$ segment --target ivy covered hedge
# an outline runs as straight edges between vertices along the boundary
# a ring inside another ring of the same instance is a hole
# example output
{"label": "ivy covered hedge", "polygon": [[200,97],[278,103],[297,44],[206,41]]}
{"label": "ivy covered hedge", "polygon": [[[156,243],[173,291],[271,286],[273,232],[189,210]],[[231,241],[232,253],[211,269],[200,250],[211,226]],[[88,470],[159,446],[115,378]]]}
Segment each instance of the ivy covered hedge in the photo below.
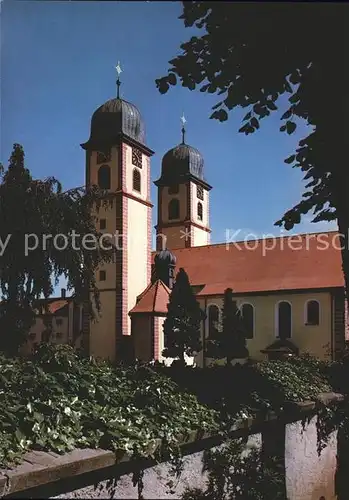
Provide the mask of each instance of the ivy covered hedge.
{"label": "ivy covered hedge", "polygon": [[245,418],[269,410],[280,411],[286,401],[313,400],[318,393],[331,391],[331,366],[308,357],[285,362],[263,362],[247,366],[221,367],[206,369],[152,367],[148,366],[114,367],[109,364],[79,357],[70,347],[42,345],[31,360],[11,359],[0,356],[0,467],[16,461],[27,450],[49,450],[62,453],[78,447],[98,447],[137,456],[147,456],[167,450],[174,453],[179,443],[190,433],[199,431],[211,433],[222,432],[233,425],[236,418]]}

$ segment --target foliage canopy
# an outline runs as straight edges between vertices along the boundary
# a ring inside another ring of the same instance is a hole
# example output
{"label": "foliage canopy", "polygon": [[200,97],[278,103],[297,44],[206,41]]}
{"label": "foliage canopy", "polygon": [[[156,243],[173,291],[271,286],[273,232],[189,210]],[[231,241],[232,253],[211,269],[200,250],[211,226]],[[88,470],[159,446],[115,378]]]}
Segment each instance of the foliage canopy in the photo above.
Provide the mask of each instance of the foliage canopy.
{"label": "foliage canopy", "polygon": [[0,349],[10,354],[15,354],[24,340],[33,322],[36,300],[50,296],[59,277],[64,276],[67,280],[68,290],[73,290],[76,295],[90,303],[89,290],[91,290],[95,303],[99,309],[99,298],[95,275],[98,265],[111,259],[114,251],[99,246],[100,233],[96,229],[95,218],[92,214],[92,208],[100,209],[101,204],[108,205],[100,191],[95,188],[88,189],[79,188],[64,192],[59,181],[53,177],[42,180],[34,180],[24,164],[24,152],[21,145],[15,144],[9,162],[9,166],[0,173],[0,290],[2,297],[0,305]]}
{"label": "foliage canopy", "polygon": [[[349,227],[349,203],[347,194],[349,186],[346,144],[348,133],[349,93],[349,66],[343,63],[346,58],[346,49],[349,45],[349,9],[347,4],[325,3],[318,5],[310,3],[262,3],[209,2],[183,2],[182,19],[186,27],[194,26],[199,29],[199,34],[181,45],[182,53],[170,61],[168,75],[155,81],[160,91],[164,93],[179,81],[188,89],[220,95],[222,99],[215,106],[211,118],[223,121],[228,120],[228,113],[238,107],[246,108],[247,112],[239,131],[247,135],[259,130],[262,120],[283,106],[280,131],[289,134],[294,132],[300,119],[305,120],[309,127],[309,134],[300,140],[297,149],[285,162],[296,168],[301,169],[307,182],[306,189],[300,202],[286,213],[276,224],[283,226],[288,230],[300,222],[304,214],[313,213],[313,222],[324,220],[337,220],[342,242],[342,254],[347,294],[349,298],[349,256],[347,232]],[[284,94],[288,97],[288,101],[278,99]],[[292,26],[294,33],[290,33],[287,28]]]}
{"label": "foliage canopy", "polygon": [[201,309],[199,304],[191,287],[187,273],[181,268],[176,276],[176,280],[169,298],[168,311],[163,328],[164,328],[165,348],[163,352],[164,357],[174,358],[178,358],[181,364],[185,364],[185,355],[192,356],[197,353],[202,349],[201,336],[201,325],[205,315]]}

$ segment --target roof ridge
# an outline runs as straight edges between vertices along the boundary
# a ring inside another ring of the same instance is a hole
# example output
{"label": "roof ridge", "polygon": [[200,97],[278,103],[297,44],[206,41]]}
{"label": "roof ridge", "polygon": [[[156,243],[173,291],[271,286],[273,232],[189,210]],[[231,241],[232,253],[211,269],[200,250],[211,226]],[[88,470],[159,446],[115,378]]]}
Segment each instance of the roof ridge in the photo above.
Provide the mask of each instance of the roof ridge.
{"label": "roof ridge", "polygon": [[[171,249],[171,252],[191,250],[189,251],[198,250],[202,248],[217,247],[229,244],[237,243],[243,243],[267,240],[273,238],[280,240],[283,238],[289,238],[297,236],[318,235],[334,233],[340,234],[338,230],[330,230],[328,231],[323,231],[309,232],[293,234],[274,236],[270,235],[269,237],[264,237],[253,239],[249,239],[247,240],[243,239],[230,242],[212,243],[212,244],[196,246],[184,248],[175,248]],[[152,253],[156,253],[156,250],[152,250]]]}
{"label": "roof ridge", "polygon": [[154,284],[155,286],[155,291],[153,299],[153,311],[155,311],[156,301],[158,288],[159,280],[160,279],[156,280]]}
{"label": "roof ridge", "polygon": [[162,286],[165,290],[168,294],[170,291],[171,291],[169,287],[160,279],[158,281],[160,282]]}

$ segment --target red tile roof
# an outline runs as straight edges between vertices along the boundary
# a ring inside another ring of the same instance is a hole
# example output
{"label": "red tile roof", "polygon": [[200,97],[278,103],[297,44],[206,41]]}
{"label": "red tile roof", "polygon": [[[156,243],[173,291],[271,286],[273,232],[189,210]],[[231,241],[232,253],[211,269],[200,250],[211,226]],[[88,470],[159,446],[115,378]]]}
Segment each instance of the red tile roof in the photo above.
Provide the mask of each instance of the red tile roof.
{"label": "red tile roof", "polygon": [[160,280],[158,280],[155,282],[150,284],[138,298],[136,304],[129,314],[140,313],[167,313],[167,306],[171,290]]}
{"label": "red tile roof", "polygon": [[57,300],[48,304],[48,307],[49,313],[54,314],[61,309],[65,307],[68,303],[68,301],[66,300]]}
{"label": "red tile roof", "polygon": [[182,267],[187,272],[192,285],[205,285],[198,295],[208,295],[223,294],[225,289],[229,287],[233,289],[234,293],[239,293],[307,289],[318,289],[344,286],[341,259],[339,236],[337,232],[333,232],[297,235],[270,239],[253,240],[226,244],[220,244],[172,250],[177,259],[176,271]]}

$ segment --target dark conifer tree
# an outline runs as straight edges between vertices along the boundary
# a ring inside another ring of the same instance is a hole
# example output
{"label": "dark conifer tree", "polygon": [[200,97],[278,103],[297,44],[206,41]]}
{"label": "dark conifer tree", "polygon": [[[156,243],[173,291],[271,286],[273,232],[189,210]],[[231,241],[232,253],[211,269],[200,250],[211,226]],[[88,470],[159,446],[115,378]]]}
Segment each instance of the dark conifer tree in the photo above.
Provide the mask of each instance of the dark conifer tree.
{"label": "dark conifer tree", "polygon": [[246,345],[246,336],[241,313],[236,303],[233,299],[233,294],[232,289],[227,288],[224,293],[222,319],[222,324],[213,338],[209,338],[207,342],[207,355],[215,359],[221,359],[225,358],[227,365],[230,365],[233,359],[239,359],[248,357],[249,354]]}
{"label": "dark conifer tree", "polygon": [[168,313],[164,325],[165,348],[163,352],[163,356],[169,358],[178,358],[181,365],[185,365],[185,355],[192,356],[202,349],[201,336],[201,324],[205,316],[198,303],[191,287],[188,276],[184,269],[180,269],[176,277],[176,280],[170,296],[168,307]]}

